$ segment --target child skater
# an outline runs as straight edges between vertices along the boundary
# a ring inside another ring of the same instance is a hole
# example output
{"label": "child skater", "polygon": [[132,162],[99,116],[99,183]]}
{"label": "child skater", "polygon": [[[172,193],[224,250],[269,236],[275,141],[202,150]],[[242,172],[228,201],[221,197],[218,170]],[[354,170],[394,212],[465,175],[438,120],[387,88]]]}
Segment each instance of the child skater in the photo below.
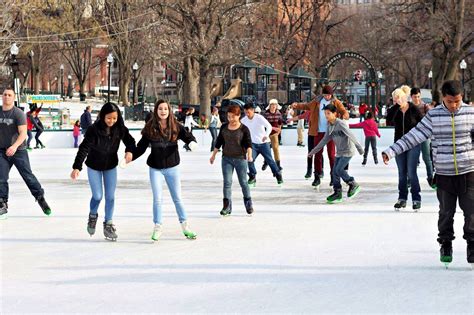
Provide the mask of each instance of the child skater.
{"label": "child skater", "polygon": [[78,120],[77,119],[73,127],[73,132],[74,144],[74,148],[78,148],[78,142],[80,134],[80,121]]}
{"label": "child skater", "polygon": [[231,105],[228,109],[227,114],[228,123],[222,125],[212,154],[210,158],[210,163],[213,164],[217,153],[221,147],[223,147],[222,160],[221,164],[224,182],[223,189],[224,198],[223,201],[223,208],[220,213],[223,217],[231,214],[232,210],[232,177],[235,168],[244,198],[244,203],[246,211],[249,215],[254,212],[249,187],[247,180],[247,173],[248,161],[252,161],[252,143],[250,131],[245,125],[240,122],[241,111],[239,106],[235,105]]}
{"label": "child skater", "polygon": [[328,122],[327,131],[319,144],[309,152],[308,156],[312,156],[318,152],[331,140],[335,141],[336,151],[336,157],[332,175],[332,181],[334,190],[333,194],[327,197],[327,203],[337,203],[342,202],[342,188],[340,180],[341,179],[350,186],[347,194],[348,198],[353,198],[360,190],[360,186],[356,183],[354,178],[349,175],[345,169],[352,157],[355,153],[354,144],[361,156],[364,152],[362,147],[359,143],[356,138],[350,130],[345,122],[337,118],[337,108],[332,103],[324,107],[325,116]]}
{"label": "child skater", "polygon": [[88,233],[92,236],[95,232],[96,224],[98,217],[98,208],[105,189],[105,216],[103,225],[104,229],[104,235],[107,240],[116,241],[117,237],[115,226],[113,224],[114,200],[117,177],[117,172],[118,158],[117,153],[122,140],[126,147],[125,159],[128,164],[132,159],[132,153],[135,146],[135,140],[130,134],[128,128],[126,128],[118,106],[113,103],[105,103],[101,109],[99,114],[99,118],[92,126],[88,128],[85,134],[84,139],[79,147],[73,166],[73,170],[70,177],[74,180],[77,179],[82,168],[83,161],[86,159],[85,163],[88,167],[87,171],[89,183],[92,193],[92,197],[90,203],[90,210],[87,228]]}
{"label": "child skater", "polygon": [[169,190],[177,212],[184,236],[189,239],[195,239],[197,235],[189,227],[186,212],[181,197],[181,189],[180,172],[179,168],[180,158],[178,150],[178,140],[182,140],[191,150],[196,144],[196,139],[185,127],[178,123],[173,114],[169,103],[163,100],[158,100],[155,106],[153,116],[146,124],[142,131],[142,137],[138,143],[133,156],[134,160],[143,155],[150,145],[151,151],[146,163],[149,167],[149,173],[153,194],[153,217],[154,227],[151,239],[155,241],[159,240],[162,233],[163,183],[165,180]]}
{"label": "child skater", "polygon": [[378,128],[377,124],[374,119],[374,117],[371,111],[367,111],[365,117],[365,121],[355,124],[349,124],[349,127],[352,128],[362,127],[364,131],[365,139],[365,145],[362,165],[365,166],[367,162],[367,157],[369,148],[369,144],[371,145],[374,162],[376,164],[378,164],[377,153],[377,149],[376,147],[377,143],[376,136],[381,137]]}

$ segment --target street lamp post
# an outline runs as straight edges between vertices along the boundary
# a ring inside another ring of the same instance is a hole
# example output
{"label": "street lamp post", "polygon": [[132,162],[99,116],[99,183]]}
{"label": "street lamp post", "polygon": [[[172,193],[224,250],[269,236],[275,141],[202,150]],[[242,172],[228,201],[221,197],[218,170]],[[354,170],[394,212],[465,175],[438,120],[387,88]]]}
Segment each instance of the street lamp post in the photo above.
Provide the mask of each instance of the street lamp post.
{"label": "street lamp post", "polygon": [[136,82],[137,78],[136,77],[136,73],[139,67],[137,63],[138,62],[135,62],[132,67],[133,73],[133,97],[132,104],[133,108],[135,106],[136,94]]}
{"label": "street lamp post", "polygon": [[463,92],[463,96],[465,93],[465,89],[464,85],[465,81],[465,77],[464,75],[466,67],[467,69],[467,64],[465,60],[463,59],[460,63],[460,67],[462,74],[462,80]]}
{"label": "street lamp post", "polygon": [[108,58],[107,56],[108,68],[108,92],[107,101],[110,102],[110,93],[111,75],[111,67],[114,60],[112,53],[109,53]]}
{"label": "street lamp post", "polygon": [[10,50],[11,56],[11,66],[13,74],[13,88],[17,96],[16,106],[20,106],[19,89],[17,91],[16,84],[17,83],[16,74],[17,70],[18,72],[19,64],[16,58],[19,52],[19,48],[17,47],[16,43],[13,43]]}
{"label": "street lamp post", "polygon": [[433,74],[431,69],[428,74],[429,82],[429,88],[432,89],[432,78]]}
{"label": "street lamp post", "polygon": [[28,55],[29,55],[31,62],[31,72],[30,85],[30,89],[33,90],[34,90],[34,52],[35,51],[31,50]]}
{"label": "street lamp post", "polygon": [[68,89],[67,93],[69,98],[72,99],[73,92],[72,81],[72,76],[70,75],[68,75]]}
{"label": "street lamp post", "polygon": [[60,86],[61,100],[62,98],[64,102],[64,85],[63,81],[64,73],[63,75],[64,71],[64,66],[62,63],[60,66],[60,82],[61,88]]}

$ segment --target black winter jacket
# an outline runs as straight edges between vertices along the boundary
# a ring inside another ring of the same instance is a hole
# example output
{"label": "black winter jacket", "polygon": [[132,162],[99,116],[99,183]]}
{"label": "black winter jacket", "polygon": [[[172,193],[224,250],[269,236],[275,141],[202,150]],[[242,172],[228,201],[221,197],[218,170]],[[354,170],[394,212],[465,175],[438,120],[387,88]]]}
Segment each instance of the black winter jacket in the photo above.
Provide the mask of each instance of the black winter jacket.
{"label": "black winter jacket", "polygon": [[106,124],[99,120],[90,126],[87,130],[83,141],[79,147],[73,166],[73,169],[82,170],[82,164],[86,158],[85,164],[92,169],[102,171],[113,169],[118,165],[118,158],[117,153],[122,140],[126,147],[125,152],[133,152],[135,145],[135,140],[130,134],[128,128],[123,127],[122,131],[117,125],[110,129],[110,134],[107,134]]}
{"label": "black winter jacket", "polygon": [[147,165],[156,169],[161,169],[173,167],[179,165],[180,161],[180,158],[178,150],[178,139],[181,140],[187,144],[193,141],[196,142],[195,137],[191,133],[187,131],[183,125],[179,124],[178,127],[178,138],[176,141],[169,141],[164,139],[152,140],[142,135],[142,137],[138,143],[136,149],[133,153],[133,161],[143,155],[149,146],[151,147],[151,153],[147,160]]}
{"label": "black winter jacket", "polygon": [[410,102],[408,102],[409,106],[404,114],[400,109],[400,105],[397,104],[388,109],[387,114],[386,120],[390,122],[394,125],[395,130],[394,137],[394,143],[401,138],[413,128],[421,121],[423,117],[417,106]]}

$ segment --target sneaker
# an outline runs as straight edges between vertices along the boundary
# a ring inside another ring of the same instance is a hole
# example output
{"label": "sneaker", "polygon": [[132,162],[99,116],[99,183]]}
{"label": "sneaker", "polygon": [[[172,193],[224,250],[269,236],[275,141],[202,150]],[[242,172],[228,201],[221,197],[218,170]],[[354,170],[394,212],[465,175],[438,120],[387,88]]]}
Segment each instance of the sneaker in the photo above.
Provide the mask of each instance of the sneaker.
{"label": "sneaker", "polygon": [[336,189],[333,194],[332,194],[326,198],[327,202],[327,203],[331,204],[338,203],[342,202],[342,190],[338,189]]}
{"label": "sneaker", "polygon": [[468,241],[467,244],[467,262],[473,264],[474,262],[474,241]]}
{"label": "sneaker", "polygon": [[185,221],[181,223],[182,230],[184,235],[187,239],[196,239],[197,235],[197,234],[190,230],[187,221]]}
{"label": "sneaker", "polygon": [[162,225],[160,224],[155,224],[151,238],[154,241],[158,241],[162,234]]}
{"label": "sneaker", "polygon": [[45,215],[46,214],[47,216],[51,215],[51,209],[47,203],[44,197],[45,196],[42,196],[38,198],[37,201],[41,208]]}
{"label": "sneaker", "polygon": [[221,211],[220,210],[220,215],[225,216],[229,216],[231,214],[232,210],[232,203],[230,199],[224,198],[223,201],[223,207]]}
{"label": "sneaker", "polygon": [[277,173],[275,176],[277,180],[277,184],[279,185],[283,184],[283,180],[282,175],[281,173]]}
{"label": "sneaker", "polygon": [[116,241],[118,237],[116,233],[116,229],[111,220],[108,221],[103,223],[103,228],[104,228],[103,232],[106,240]]}
{"label": "sneaker", "polygon": [[444,242],[440,244],[440,261],[444,263],[451,263],[453,258],[452,256],[453,252],[452,243],[451,241],[442,241]]}
{"label": "sneaker", "polygon": [[244,198],[244,203],[246,210],[247,214],[251,215],[254,212],[252,200],[251,198]]}
{"label": "sneaker", "polygon": [[421,201],[413,201],[412,205],[412,209],[416,212],[418,212],[419,209],[421,209]]}
{"label": "sneaker", "polygon": [[89,214],[88,222],[87,226],[87,230],[90,235],[91,236],[95,234],[97,220],[98,218],[98,214]]}
{"label": "sneaker", "polygon": [[348,198],[352,198],[356,196],[360,191],[361,190],[359,185],[354,181],[352,181],[348,183],[349,187],[347,194]]}
{"label": "sneaker", "polygon": [[256,176],[254,174],[250,174],[249,172],[248,177],[249,175],[248,184],[251,187],[255,187],[256,185]]}
{"label": "sneaker", "polygon": [[406,200],[398,200],[394,206],[395,211],[400,211],[401,208],[405,208],[406,206]]}
{"label": "sneaker", "polygon": [[8,203],[4,199],[0,199],[0,219],[5,219],[7,218],[8,208]]}

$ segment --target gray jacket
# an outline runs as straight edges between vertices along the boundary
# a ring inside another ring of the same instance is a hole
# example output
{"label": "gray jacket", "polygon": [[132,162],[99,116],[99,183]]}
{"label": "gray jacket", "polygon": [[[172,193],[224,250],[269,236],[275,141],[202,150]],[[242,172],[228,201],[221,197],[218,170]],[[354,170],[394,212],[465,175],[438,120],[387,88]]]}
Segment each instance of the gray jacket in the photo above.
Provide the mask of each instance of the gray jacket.
{"label": "gray jacket", "polygon": [[346,122],[337,118],[334,124],[328,123],[328,128],[323,138],[320,142],[316,147],[312,149],[308,155],[313,155],[320,151],[331,139],[335,142],[336,150],[336,157],[351,157],[355,155],[355,148],[357,148],[357,151],[362,155],[364,152],[363,148],[354,135],[350,130]]}

